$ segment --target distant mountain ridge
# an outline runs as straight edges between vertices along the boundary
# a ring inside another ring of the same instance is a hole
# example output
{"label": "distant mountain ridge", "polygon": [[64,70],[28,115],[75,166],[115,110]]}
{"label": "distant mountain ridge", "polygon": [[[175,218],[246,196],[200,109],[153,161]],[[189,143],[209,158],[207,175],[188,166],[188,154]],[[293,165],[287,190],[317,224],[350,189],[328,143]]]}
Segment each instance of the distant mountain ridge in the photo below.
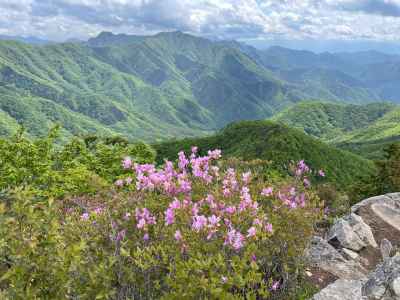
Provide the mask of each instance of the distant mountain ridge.
{"label": "distant mountain ridge", "polygon": [[310,135],[341,148],[347,149],[371,158],[376,158],[381,155],[383,147],[392,142],[400,141],[400,106],[387,103],[374,103],[366,105],[349,105],[334,103],[303,102],[284,110],[272,118],[275,121],[281,122],[305,132]]}
{"label": "distant mountain ridge", "polygon": [[18,36],[0,35],[0,41],[17,41],[29,44],[36,45],[44,45],[54,43],[53,41],[48,41],[50,40],[43,39],[36,37],[31,36],[27,37]]}
{"label": "distant mountain ridge", "polygon": [[[306,51],[296,51],[275,46],[264,51],[233,41],[213,41],[180,32],[159,33],[153,36],[136,36],[104,32],[87,41],[36,46],[12,41],[0,41],[0,114],[4,116],[0,122],[0,134],[12,134],[19,124],[23,124],[30,135],[44,134],[54,123],[60,123],[64,126],[63,136],[96,132],[100,134],[118,134],[150,141],[175,137],[207,135],[232,122],[248,119],[265,119],[303,100],[325,100],[350,103],[366,103],[386,100],[397,101],[400,94],[400,76],[395,66],[400,62],[400,57],[373,52],[359,54],[331,53],[316,54]],[[385,80],[378,80],[377,70],[382,70]]]}
{"label": "distant mountain ridge", "polygon": [[336,148],[328,145],[296,129],[291,128],[285,125],[269,121],[241,121],[229,125],[214,135],[201,138],[190,138],[179,140],[169,141],[155,145],[159,162],[166,158],[173,160],[175,159],[178,151],[183,150],[189,153],[192,145],[198,146],[201,153],[205,153],[211,149],[221,149],[225,157],[235,157],[250,161],[256,159],[271,161],[276,168],[280,168],[286,165],[291,161],[295,161],[303,159],[315,170],[324,169],[330,181],[336,182],[341,185],[347,185],[359,176],[368,174],[374,170],[372,162],[354,154]]}

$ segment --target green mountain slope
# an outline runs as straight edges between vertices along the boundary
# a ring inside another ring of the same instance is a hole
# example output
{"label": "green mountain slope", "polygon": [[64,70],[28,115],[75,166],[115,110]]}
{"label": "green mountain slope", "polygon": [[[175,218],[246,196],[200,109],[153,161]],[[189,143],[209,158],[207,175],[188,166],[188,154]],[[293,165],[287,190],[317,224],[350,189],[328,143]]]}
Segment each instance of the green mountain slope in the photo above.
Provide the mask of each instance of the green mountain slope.
{"label": "green mountain slope", "polygon": [[[277,78],[269,71],[238,50],[215,42],[181,33],[175,32],[143,37],[103,33],[86,44],[76,43],[36,46],[10,41],[0,41],[0,109],[7,118],[12,120],[10,127],[14,128],[16,123],[23,124],[32,136],[43,134],[55,123],[62,123],[65,136],[95,132],[102,134],[122,134],[128,137],[149,140],[164,139],[172,137],[205,135],[233,121],[245,119],[262,119],[305,97],[296,88]],[[12,132],[2,124],[1,132]]]}
{"label": "green mountain slope", "polygon": [[275,166],[281,167],[293,161],[304,159],[312,168],[317,170],[321,168],[325,169],[330,180],[334,181],[341,185],[347,184],[353,181],[359,175],[367,174],[373,170],[373,166],[371,162],[358,156],[345,151],[339,150],[305,134],[298,130],[290,128],[284,125],[268,121],[241,121],[243,122],[233,123],[215,135],[209,137],[179,140],[162,143],[155,146],[159,160],[166,157],[172,159],[176,158],[176,153],[180,150],[190,151],[190,147],[194,145],[198,146],[201,151],[205,151],[218,148],[222,150],[224,155],[238,157],[248,160],[255,159],[272,160]]}
{"label": "green mountain slope", "polygon": [[345,149],[351,150],[369,157],[375,158],[379,156],[383,147],[389,143],[400,140],[400,107],[392,104],[384,103],[374,103],[366,105],[348,105],[332,103],[303,102],[284,110],[271,119],[281,122],[304,131],[308,134]]}
{"label": "green mountain slope", "polygon": [[[398,71],[395,63],[391,69],[390,61],[396,62],[400,58],[373,52],[360,53],[359,57],[344,53],[335,54],[325,53],[319,54],[276,47],[263,51],[235,42],[213,41],[179,32],[162,33],[152,36],[134,36],[104,32],[85,43],[68,43],[39,46],[10,41],[0,41],[0,111],[3,119],[0,123],[0,133],[8,135],[15,131],[18,123],[24,125],[31,136],[42,135],[57,122],[64,127],[63,133],[64,137],[95,132],[99,134],[118,134],[150,141],[167,139],[173,137],[190,137],[207,135],[234,121],[243,120],[265,119],[298,102],[306,99],[315,101],[321,99],[340,102],[363,103],[378,101],[387,96],[394,101],[398,92]],[[376,80],[373,69],[378,70],[388,78],[387,82]]]}

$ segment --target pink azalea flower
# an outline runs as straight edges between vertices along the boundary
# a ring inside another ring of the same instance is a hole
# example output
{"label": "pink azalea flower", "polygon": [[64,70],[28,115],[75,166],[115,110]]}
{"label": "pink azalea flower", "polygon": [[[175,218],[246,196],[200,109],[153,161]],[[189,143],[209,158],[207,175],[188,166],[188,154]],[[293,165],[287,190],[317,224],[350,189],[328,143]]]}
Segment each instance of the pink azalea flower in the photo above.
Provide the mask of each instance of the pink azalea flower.
{"label": "pink azalea flower", "polygon": [[220,217],[218,217],[214,215],[210,216],[212,217],[208,217],[208,220],[209,226],[214,227],[218,225],[220,221]]}
{"label": "pink azalea flower", "polygon": [[272,233],[273,231],[273,227],[271,223],[267,223],[265,227],[266,231]]}
{"label": "pink azalea flower", "polygon": [[279,289],[280,285],[280,282],[278,281],[274,281],[271,287],[272,292],[273,291],[277,291],[275,290]]}
{"label": "pink azalea flower", "polygon": [[124,220],[128,221],[130,219],[131,215],[132,214],[128,212],[126,213],[125,214],[123,218]]}
{"label": "pink azalea flower", "polygon": [[121,187],[124,185],[124,180],[120,179],[118,179],[115,183],[116,186]]}
{"label": "pink azalea flower", "polygon": [[267,187],[269,188],[264,188],[261,193],[262,196],[271,196],[273,192],[273,188],[271,187]]}
{"label": "pink azalea flower", "polygon": [[142,229],[144,228],[146,224],[146,220],[143,218],[141,218],[138,223],[137,226],[138,229]]}
{"label": "pink azalea flower", "polygon": [[249,228],[247,232],[248,233],[247,236],[248,238],[253,237],[256,235],[256,228],[253,226]]}
{"label": "pink azalea flower", "polygon": [[184,152],[182,151],[181,150],[178,154],[178,165],[179,169],[184,170],[185,170],[188,164],[189,164],[189,160],[186,157]]}
{"label": "pink azalea flower", "polygon": [[130,169],[132,166],[132,161],[130,157],[126,157],[126,159],[125,157],[122,163],[124,169]]}
{"label": "pink azalea flower", "polygon": [[180,241],[182,240],[182,235],[180,231],[181,230],[176,230],[175,234],[174,235],[175,240]]}
{"label": "pink azalea flower", "polygon": [[174,209],[179,209],[181,208],[181,204],[179,200],[176,197],[174,201],[170,203],[169,208]]}
{"label": "pink azalea flower", "polygon": [[251,176],[251,172],[249,171],[242,174],[242,180],[244,184],[248,184],[250,181]]}
{"label": "pink azalea flower", "polygon": [[308,188],[308,187],[312,186],[311,185],[310,181],[306,178],[304,178],[303,182],[304,186]]}
{"label": "pink azalea flower", "polygon": [[165,212],[165,223],[166,225],[170,225],[174,223],[175,221],[175,214],[173,209],[172,208],[168,208]]}
{"label": "pink azalea flower", "polygon": [[86,212],[81,215],[81,220],[88,220],[90,217],[89,213]]}
{"label": "pink azalea flower", "polygon": [[207,225],[207,218],[205,216],[201,215],[197,216],[194,216],[193,218],[192,229],[198,232],[199,231],[204,227]]}

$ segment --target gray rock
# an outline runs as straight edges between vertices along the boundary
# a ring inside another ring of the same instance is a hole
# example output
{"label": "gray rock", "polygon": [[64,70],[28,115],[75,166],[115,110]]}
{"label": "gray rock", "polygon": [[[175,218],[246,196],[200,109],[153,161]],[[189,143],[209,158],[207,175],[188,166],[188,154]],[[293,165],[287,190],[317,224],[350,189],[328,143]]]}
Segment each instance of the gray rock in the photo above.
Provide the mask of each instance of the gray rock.
{"label": "gray rock", "polygon": [[388,205],[392,207],[399,208],[400,208],[400,193],[392,193],[390,194],[382,195],[369,198],[365,199],[356,204],[351,207],[351,211],[353,212],[357,212],[360,208],[364,206],[368,206],[376,203]]}
{"label": "gray rock", "polygon": [[349,280],[339,279],[319,292],[319,293],[314,296],[311,300],[363,300],[361,290],[363,281],[357,280]]}
{"label": "gray rock", "polygon": [[394,256],[394,257],[386,259],[383,263],[379,265],[375,271],[371,273],[368,279],[365,283],[362,288],[362,294],[366,299],[371,300],[400,300],[400,256]]}
{"label": "gray rock", "polygon": [[365,223],[361,216],[356,215],[358,214],[351,213],[350,215],[345,218],[347,220],[354,231],[359,237],[360,239],[368,245],[372,246],[373,247],[377,249],[378,245],[375,240],[373,233],[369,225]]}
{"label": "gray rock", "polygon": [[348,257],[350,259],[355,260],[359,260],[360,258],[359,254],[349,249],[345,248],[342,249],[342,250],[346,257]]}
{"label": "gray rock", "polygon": [[353,260],[347,260],[332,246],[328,242],[323,239],[319,237],[314,237],[311,242],[310,246],[306,254],[308,261],[311,266],[319,268],[334,275],[335,276],[342,279],[354,280],[365,279],[367,271],[361,266],[361,264]]}
{"label": "gray rock", "polygon": [[337,246],[344,247],[356,251],[358,251],[367,246],[358,236],[352,229],[348,222],[343,219],[338,219],[331,228],[328,235],[328,240],[333,244],[337,244]]}
{"label": "gray rock", "polygon": [[392,244],[389,240],[385,239],[384,238],[381,242],[380,247],[381,254],[383,259],[386,259],[390,257],[393,250],[393,248]]}
{"label": "gray rock", "polygon": [[339,243],[339,246],[350,249],[356,251],[360,250],[368,245],[374,247],[378,247],[373,235],[371,228],[365,223],[361,217],[353,213],[347,216],[336,221],[335,223],[329,231],[328,240],[332,242],[334,241]]}

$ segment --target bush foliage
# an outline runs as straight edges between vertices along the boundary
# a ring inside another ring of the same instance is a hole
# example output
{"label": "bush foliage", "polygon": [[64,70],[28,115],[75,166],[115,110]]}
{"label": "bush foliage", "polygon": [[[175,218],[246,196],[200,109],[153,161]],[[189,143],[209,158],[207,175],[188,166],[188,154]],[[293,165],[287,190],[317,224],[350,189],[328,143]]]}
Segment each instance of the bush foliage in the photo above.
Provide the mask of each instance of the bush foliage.
{"label": "bush foliage", "polygon": [[235,159],[222,160],[220,150],[210,151],[202,156],[194,149],[188,153],[180,152],[176,163],[168,161],[159,166],[150,163],[154,158],[154,152],[145,144],[130,144],[120,139],[100,139],[92,137],[74,140],[62,147],[54,147],[55,133],[46,138],[30,142],[19,135],[12,139],[1,141],[2,168],[0,213],[0,295],[6,299],[294,299],[299,295],[306,295],[300,283],[303,279],[303,253],[322,210],[319,198],[310,186],[311,171],[303,161],[291,167],[291,176],[283,177],[271,170],[271,163],[264,161],[243,162]]}

